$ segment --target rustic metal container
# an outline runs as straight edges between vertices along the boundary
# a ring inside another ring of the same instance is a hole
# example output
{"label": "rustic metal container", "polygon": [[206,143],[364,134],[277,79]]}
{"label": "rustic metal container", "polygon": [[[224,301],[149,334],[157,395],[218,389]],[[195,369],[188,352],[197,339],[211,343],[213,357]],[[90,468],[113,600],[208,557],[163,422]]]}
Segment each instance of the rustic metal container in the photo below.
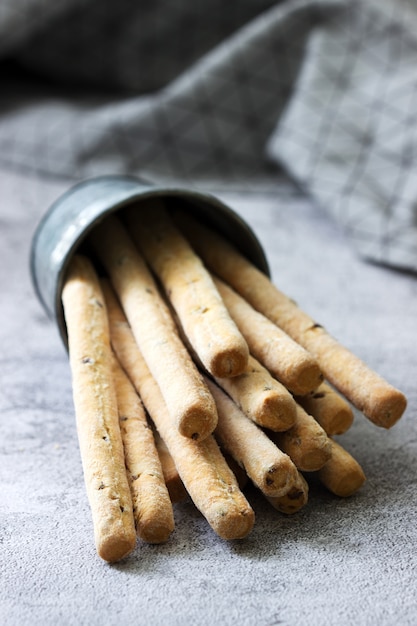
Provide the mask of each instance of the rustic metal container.
{"label": "rustic metal container", "polygon": [[183,188],[158,186],[130,176],[116,175],[89,179],[75,185],[54,202],[46,213],[36,229],[32,242],[30,261],[31,276],[38,298],[49,316],[55,320],[64,343],[67,344],[67,335],[61,300],[61,295],[67,266],[72,256],[82,245],[84,240],[97,223],[107,215],[133,203],[139,210],[146,205],[145,201],[150,198],[162,198],[170,205],[180,205],[189,210],[197,217],[220,232],[239,248],[242,253],[262,271],[269,276],[269,268],[263,249],[250,227],[231,209],[213,195]]}

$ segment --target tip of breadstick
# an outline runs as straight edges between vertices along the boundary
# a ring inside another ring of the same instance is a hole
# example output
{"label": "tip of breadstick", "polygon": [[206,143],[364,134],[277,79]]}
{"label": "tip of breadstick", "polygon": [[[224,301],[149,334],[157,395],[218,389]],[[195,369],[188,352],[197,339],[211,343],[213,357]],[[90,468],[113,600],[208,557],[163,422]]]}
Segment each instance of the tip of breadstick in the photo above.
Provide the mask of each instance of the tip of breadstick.
{"label": "tip of breadstick", "polygon": [[402,416],[407,406],[407,400],[404,394],[400,391],[390,386],[387,390],[379,395],[375,395],[373,399],[369,402],[369,406],[364,408],[363,411],[364,415],[376,425],[386,429],[391,428]]}
{"label": "tip of breadstick", "polygon": [[343,407],[332,416],[331,425],[329,428],[325,428],[326,433],[330,436],[344,434],[352,426],[354,419],[354,415],[352,411],[348,405],[347,407]]}
{"label": "tip of breadstick", "polygon": [[207,369],[212,376],[222,378],[229,378],[237,376],[241,374],[246,370],[249,356],[249,352],[245,343],[242,346],[235,349],[227,349],[220,351],[218,351],[207,365]]}
{"label": "tip of breadstick", "polygon": [[160,523],[147,526],[143,526],[138,533],[138,537],[147,543],[154,544],[158,544],[167,542],[174,529],[174,526],[171,520],[160,520]]}
{"label": "tip of breadstick", "polygon": [[335,486],[333,487],[332,492],[336,495],[340,497],[348,497],[352,495],[357,492],[364,483],[366,479],[364,474],[363,474],[352,476],[354,477],[347,476],[342,480]]}
{"label": "tip of breadstick", "polygon": [[281,432],[289,430],[295,424],[297,416],[297,409],[293,397],[289,394],[283,394],[277,395],[272,390],[264,392],[263,399],[262,409],[257,416],[257,422],[262,426],[276,432]]}
{"label": "tip of breadstick", "polygon": [[136,547],[136,534],[127,534],[122,537],[110,535],[104,539],[102,539],[96,547],[98,555],[105,561],[109,563],[114,563],[123,559],[129,555]]}
{"label": "tip of breadstick", "polygon": [[294,367],[291,378],[286,381],[286,386],[293,394],[303,396],[312,392],[318,388],[323,381],[324,377],[318,364],[311,356],[309,359],[301,362],[298,367]]}
{"label": "tip of breadstick", "polygon": [[320,470],[327,462],[331,456],[331,446],[328,440],[321,445],[318,445],[306,450],[301,456],[301,457],[297,464],[300,470],[308,472]]}
{"label": "tip of breadstick", "polygon": [[276,510],[287,515],[293,515],[308,503],[309,488],[308,483],[300,473],[297,481],[284,496],[277,498],[267,497],[267,499]]}
{"label": "tip of breadstick", "polygon": [[291,460],[289,456],[285,455],[280,462],[273,465],[268,469],[262,488],[263,493],[275,497],[281,497],[288,493],[288,492],[298,480],[298,471],[295,465]]}
{"label": "tip of breadstick", "polygon": [[185,437],[198,441],[202,441],[212,434],[216,427],[218,419],[217,412],[214,406],[210,406],[206,408],[198,406],[191,406],[181,417],[178,427],[180,434]]}
{"label": "tip of breadstick", "polygon": [[253,510],[248,503],[248,505],[234,511],[226,513],[221,508],[217,513],[214,519],[208,521],[215,532],[223,539],[228,540],[243,539],[250,533],[254,525],[255,519],[255,515]]}
{"label": "tip of breadstick", "polygon": [[350,469],[346,470],[344,475],[337,479],[327,481],[323,481],[327,489],[337,496],[342,498],[351,496],[360,489],[366,480],[365,474],[360,466],[355,463]]}

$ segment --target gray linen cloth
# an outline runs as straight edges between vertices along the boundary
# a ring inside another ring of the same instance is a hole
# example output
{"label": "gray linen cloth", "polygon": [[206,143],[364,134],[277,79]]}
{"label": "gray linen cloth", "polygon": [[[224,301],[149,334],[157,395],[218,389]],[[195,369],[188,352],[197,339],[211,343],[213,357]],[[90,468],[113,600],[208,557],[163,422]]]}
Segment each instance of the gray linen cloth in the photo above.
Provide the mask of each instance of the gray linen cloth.
{"label": "gray linen cloth", "polygon": [[272,189],[283,174],[290,177],[313,201],[336,219],[363,257],[417,271],[417,134],[417,4],[410,0],[243,0],[227,3],[217,0],[199,2],[156,0],[105,2],[97,0],[2,0],[0,7],[0,165],[75,179],[103,173],[132,173],[157,181],[172,181],[209,188]]}

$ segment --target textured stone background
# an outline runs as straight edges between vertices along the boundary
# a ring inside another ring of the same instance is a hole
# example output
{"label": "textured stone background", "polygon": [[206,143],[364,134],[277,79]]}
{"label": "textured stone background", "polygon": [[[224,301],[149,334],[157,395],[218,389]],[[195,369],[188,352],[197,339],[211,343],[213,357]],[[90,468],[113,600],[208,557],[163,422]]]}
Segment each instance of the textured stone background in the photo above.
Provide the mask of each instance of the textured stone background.
{"label": "textured stone background", "polygon": [[247,492],[257,514],[256,526],[247,540],[228,544],[216,537],[190,502],[175,506],[176,531],[165,546],[149,546],[139,543],[135,552],[124,562],[110,567],[96,556],[77,443],[67,356],[52,322],[47,319],[37,301],[30,282],[28,256],[31,237],[41,214],[68,185],[4,171],[1,175],[0,322],[0,542],[0,621],[7,626],[107,624],[187,625],[192,624],[287,625],[411,625],[416,623],[417,469],[417,359],[417,276],[361,262],[333,223],[285,184],[265,195],[228,193],[220,195],[253,227],[265,248],[275,282],[341,341],[407,394],[410,403],[405,416],[391,431],[382,431],[357,414],[353,429],[340,439],[365,468],[367,483],[355,497],[341,501],[313,484],[309,505],[296,516],[286,518],[273,511],[253,489]]}

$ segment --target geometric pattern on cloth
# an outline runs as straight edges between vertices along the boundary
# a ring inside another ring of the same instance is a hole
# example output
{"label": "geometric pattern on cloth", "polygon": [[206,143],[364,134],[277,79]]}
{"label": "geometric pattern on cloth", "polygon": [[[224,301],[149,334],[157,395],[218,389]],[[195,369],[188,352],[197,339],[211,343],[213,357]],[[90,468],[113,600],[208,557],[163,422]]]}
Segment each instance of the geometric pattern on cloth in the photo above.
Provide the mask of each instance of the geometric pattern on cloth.
{"label": "geometric pattern on cloth", "polygon": [[346,230],[362,254],[378,261],[417,269],[417,93],[417,6],[383,3],[361,5],[357,2],[347,5],[344,11],[330,16],[323,28],[310,38],[302,69],[295,88],[301,95],[292,98],[268,144],[268,153],[288,168],[291,174],[321,206],[325,207]]}
{"label": "geometric pattern on cloth", "polygon": [[[244,0],[229,7],[217,0],[194,3],[144,0],[139,6],[127,0],[109,4],[92,0],[64,0],[58,9],[50,0],[3,0],[0,15],[0,75],[4,78],[0,99],[0,164],[76,179],[104,173],[132,173],[154,180],[194,186],[248,188],[272,184],[284,172],[345,229],[359,252],[368,258],[417,271],[417,79],[417,3],[405,0],[289,0],[282,2]],[[26,71],[18,78],[10,75],[10,66]]]}

